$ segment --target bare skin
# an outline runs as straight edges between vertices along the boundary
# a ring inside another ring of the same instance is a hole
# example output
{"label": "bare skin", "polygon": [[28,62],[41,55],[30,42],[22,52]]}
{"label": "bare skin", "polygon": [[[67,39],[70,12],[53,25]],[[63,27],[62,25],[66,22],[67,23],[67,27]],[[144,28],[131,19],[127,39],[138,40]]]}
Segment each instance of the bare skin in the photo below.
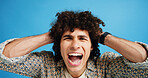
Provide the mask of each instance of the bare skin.
{"label": "bare skin", "polygon": [[[6,57],[10,57],[9,58],[22,56],[29,53],[37,48],[38,48],[44,45],[52,43],[52,39],[49,36],[49,32],[47,33],[45,33],[41,35],[33,36],[22,38],[15,40],[12,42],[6,45],[5,49],[4,49],[3,53]],[[115,50],[121,54],[130,61],[133,62],[142,62],[147,58],[147,54],[144,48],[140,45],[134,42],[129,41],[124,39],[118,38],[111,35],[107,35],[105,39],[105,40],[104,44],[109,47]],[[79,77],[81,75],[79,72],[79,75],[73,75],[75,77]],[[77,44],[76,41],[75,44]],[[72,71],[71,74],[72,75]],[[81,73],[83,73],[82,71]]]}
{"label": "bare skin", "polygon": [[48,36],[49,32],[47,33],[43,33],[45,34],[33,36],[21,38],[19,39],[17,39],[6,45],[3,52],[4,55],[9,58],[22,56],[29,53],[34,50],[42,46],[47,44],[52,43],[52,41],[49,36],[49,34]]}
{"label": "bare skin", "polygon": [[[91,50],[93,49],[91,43],[91,39],[90,39],[88,31],[84,30],[83,31],[79,29],[75,29],[74,32],[66,31],[63,35],[61,39],[61,43],[60,47],[61,45],[60,51],[61,49],[61,54],[65,63],[66,67],[68,71],[73,77],[77,77],[81,76],[81,74],[85,71],[88,58],[89,58]],[[82,54],[83,56],[81,60],[81,62],[75,64],[79,64],[78,65],[74,65],[72,64],[73,62],[71,64],[69,57],[68,59],[68,55],[69,53],[74,54],[72,53]]]}
{"label": "bare skin", "polygon": [[109,47],[115,50],[124,56],[124,57],[133,62],[144,62],[142,61],[146,60],[147,56],[147,53],[143,47],[139,44],[135,42],[130,41],[123,39],[115,37],[111,35],[107,35],[107,37],[105,39],[104,44]]}

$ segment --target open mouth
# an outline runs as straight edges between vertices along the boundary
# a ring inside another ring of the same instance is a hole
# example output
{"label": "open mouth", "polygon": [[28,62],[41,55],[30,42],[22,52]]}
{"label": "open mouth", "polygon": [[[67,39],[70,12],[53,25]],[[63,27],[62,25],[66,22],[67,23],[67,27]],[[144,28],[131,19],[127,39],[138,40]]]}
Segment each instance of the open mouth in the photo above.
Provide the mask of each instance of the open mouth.
{"label": "open mouth", "polygon": [[69,63],[73,66],[77,66],[81,64],[81,59],[82,61],[83,54],[77,53],[69,53],[68,56]]}

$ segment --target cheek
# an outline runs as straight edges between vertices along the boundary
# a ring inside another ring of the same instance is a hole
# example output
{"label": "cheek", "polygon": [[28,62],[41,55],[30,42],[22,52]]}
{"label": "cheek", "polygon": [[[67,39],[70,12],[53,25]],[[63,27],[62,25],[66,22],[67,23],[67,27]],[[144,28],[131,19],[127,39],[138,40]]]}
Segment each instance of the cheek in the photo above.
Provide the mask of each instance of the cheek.
{"label": "cheek", "polygon": [[89,43],[83,45],[83,50],[84,50],[87,57],[89,57],[90,53],[92,49],[92,47],[90,43],[88,44]]}
{"label": "cheek", "polygon": [[84,43],[83,46],[85,49],[85,51],[91,51],[92,48],[91,43]]}
{"label": "cheek", "polygon": [[62,57],[65,55],[67,51],[66,51],[68,47],[64,42],[61,42],[60,47],[60,49]]}
{"label": "cheek", "polygon": [[64,43],[65,42],[61,42],[60,46],[60,50],[61,52],[65,51],[65,47],[66,47]]}
{"label": "cheek", "polygon": [[63,56],[64,51],[64,48],[62,42],[60,44],[60,51],[63,58],[64,54]]}

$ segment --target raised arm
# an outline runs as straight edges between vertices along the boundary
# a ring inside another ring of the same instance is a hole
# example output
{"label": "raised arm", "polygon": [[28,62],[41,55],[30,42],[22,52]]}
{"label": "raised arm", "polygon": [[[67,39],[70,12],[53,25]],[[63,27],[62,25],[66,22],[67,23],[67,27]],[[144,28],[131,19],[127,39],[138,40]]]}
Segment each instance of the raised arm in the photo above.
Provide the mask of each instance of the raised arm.
{"label": "raised arm", "polygon": [[147,56],[147,53],[145,49],[139,44],[135,42],[130,41],[116,37],[113,36],[109,34],[109,35],[106,36],[104,41],[104,45],[105,45],[115,50],[125,57],[127,59],[130,61],[135,62],[144,62],[142,61],[146,60]]}
{"label": "raised arm", "polygon": [[11,42],[5,46],[3,53],[5,56],[9,58],[22,56],[29,53],[34,50],[42,46],[47,44],[52,43],[52,39],[50,39],[49,34],[51,32],[47,32],[49,33],[46,33],[39,35],[27,37],[17,39]]}

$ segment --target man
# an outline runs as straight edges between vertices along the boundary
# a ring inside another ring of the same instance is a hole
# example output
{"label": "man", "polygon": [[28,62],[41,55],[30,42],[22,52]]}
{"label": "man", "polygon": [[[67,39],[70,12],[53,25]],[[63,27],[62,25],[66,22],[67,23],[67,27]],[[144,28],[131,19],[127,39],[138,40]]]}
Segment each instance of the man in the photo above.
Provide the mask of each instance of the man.
{"label": "man", "polygon": [[[31,77],[45,77],[52,78],[50,77],[65,78],[63,77],[70,78],[72,77],[77,78],[97,78],[102,77],[100,78],[109,77],[147,77],[148,75],[148,69],[147,71],[148,66],[147,51],[148,49],[146,44],[138,42],[133,42],[112,36],[111,34],[107,32],[103,32],[99,25],[100,24],[104,25],[105,26],[103,21],[92,15],[89,11],[82,12],[64,11],[66,12],[57,13],[58,18],[56,22],[52,24],[54,25],[53,26],[50,30],[50,32],[41,35],[26,37],[24,38],[7,40],[7,41],[1,44],[1,50],[0,48],[1,56],[0,69],[3,70],[23,75]],[[33,53],[29,53],[32,51],[37,48],[47,44],[49,44],[50,43],[54,43],[53,48],[55,52],[55,56],[50,52],[45,51]],[[98,43],[108,46],[112,48],[121,54],[123,56],[120,56],[111,52],[108,52],[104,53],[100,58],[100,51],[98,48]]]}

